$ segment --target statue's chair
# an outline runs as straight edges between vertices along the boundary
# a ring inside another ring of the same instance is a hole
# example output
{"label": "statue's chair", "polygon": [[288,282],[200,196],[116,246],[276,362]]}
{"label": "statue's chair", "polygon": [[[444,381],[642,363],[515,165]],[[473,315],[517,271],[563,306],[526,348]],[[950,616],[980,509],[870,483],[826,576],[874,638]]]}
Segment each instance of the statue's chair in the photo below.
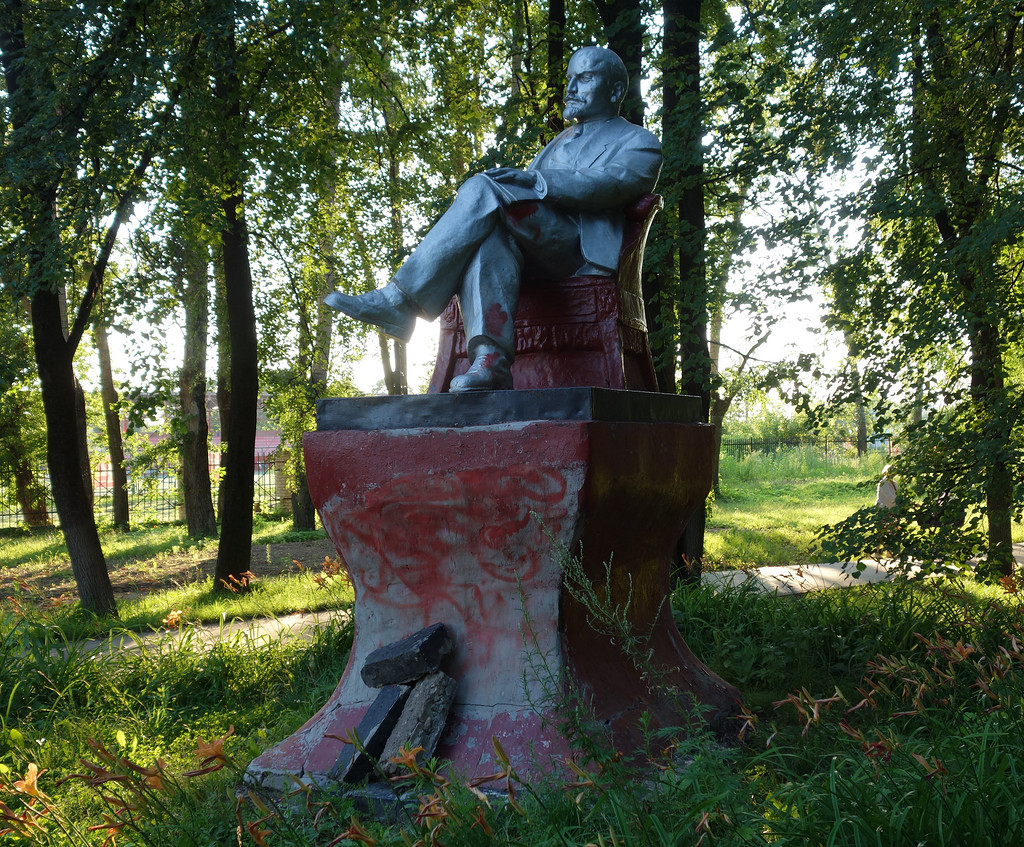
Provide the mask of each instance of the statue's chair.
{"label": "statue's chair", "polygon": [[[644,251],[650,227],[663,202],[659,195],[647,194],[626,210],[627,224],[617,273],[614,277],[586,276],[551,279],[527,265],[523,274],[515,326],[516,350],[512,370],[515,389],[585,386],[648,391],[658,391],[648,340],[641,280]],[[441,316],[438,357],[427,393],[447,392],[453,377],[465,372],[469,366],[466,339],[457,301],[454,297]]]}

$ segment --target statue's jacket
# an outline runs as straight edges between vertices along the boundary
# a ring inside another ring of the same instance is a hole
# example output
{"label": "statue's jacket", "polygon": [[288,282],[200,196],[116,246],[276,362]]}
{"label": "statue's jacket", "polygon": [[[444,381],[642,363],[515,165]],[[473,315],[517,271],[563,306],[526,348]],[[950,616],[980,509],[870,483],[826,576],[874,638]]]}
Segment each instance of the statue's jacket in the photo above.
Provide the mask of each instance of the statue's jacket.
{"label": "statue's jacket", "polygon": [[527,169],[539,174],[538,185],[532,189],[503,185],[512,202],[539,200],[552,204],[572,215],[579,225],[581,252],[588,263],[602,269],[616,271],[625,225],[623,210],[655,187],[662,166],[662,150],[660,142],[654,133],[618,117],[573,126],[562,132],[539,153]]}

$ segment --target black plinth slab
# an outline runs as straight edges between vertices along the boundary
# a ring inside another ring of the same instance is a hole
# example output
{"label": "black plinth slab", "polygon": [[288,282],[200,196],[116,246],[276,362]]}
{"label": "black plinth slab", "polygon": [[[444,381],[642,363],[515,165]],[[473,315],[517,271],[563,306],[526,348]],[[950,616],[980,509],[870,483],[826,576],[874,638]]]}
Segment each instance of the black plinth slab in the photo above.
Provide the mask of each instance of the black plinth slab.
{"label": "black plinth slab", "polygon": [[465,393],[323,399],[317,402],[317,431],[402,429],[425,427],[456,427],[483,426],[509,422],[543,420],[690,423],[700,421],[700,401],[698,397],[601,388],[574,387],[546,389],[469,392]]}

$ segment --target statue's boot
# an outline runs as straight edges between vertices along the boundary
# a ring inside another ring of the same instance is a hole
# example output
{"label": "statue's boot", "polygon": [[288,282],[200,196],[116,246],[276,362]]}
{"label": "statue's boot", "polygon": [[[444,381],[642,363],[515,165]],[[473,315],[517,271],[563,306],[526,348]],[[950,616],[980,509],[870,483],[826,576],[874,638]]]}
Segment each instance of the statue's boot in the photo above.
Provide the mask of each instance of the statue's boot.
{"label": "statue's boot", "polygon": [[476,347],[472,364],[466,373],[452,378],[448,392],[455,393],[482,390],[510,390],[514,387],[510,368],[510,357],[497,346],[481,344]]}
{"label": "statue's boot", "polygon": [[396,285],[390,283],[383,288],[357,296],[349,295],[336,291],[328,295],[323,301],[329,306],[359,321],[373,325],[388,335],[404,342],[408,342],[412,336],[419,310],[403,293]]}

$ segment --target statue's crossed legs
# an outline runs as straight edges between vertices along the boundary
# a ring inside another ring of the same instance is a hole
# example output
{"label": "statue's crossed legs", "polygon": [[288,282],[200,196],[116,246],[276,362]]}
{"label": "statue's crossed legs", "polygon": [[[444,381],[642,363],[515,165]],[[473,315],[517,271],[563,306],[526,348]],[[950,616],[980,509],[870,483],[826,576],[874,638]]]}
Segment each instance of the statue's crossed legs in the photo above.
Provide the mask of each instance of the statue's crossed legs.
{"label": "statue's crossed legs", "polygon": [[324,302],[352,317],[379,327],[386,333],[406,342],[411,337],[417,316],[432,320],[441,314],[453,295],[458,294],[471,363],[469,372],[452,380],[450,391],[513,388],[510,368],[515,349],[514,326],[522,268],[526,259],[553,277],[574,276],[586,264],[580,249],[579,223],[574,216],[540,200],[521,199],[483,173],[465,181],[454,201],[384,288],[356,297],[334,292]]}

